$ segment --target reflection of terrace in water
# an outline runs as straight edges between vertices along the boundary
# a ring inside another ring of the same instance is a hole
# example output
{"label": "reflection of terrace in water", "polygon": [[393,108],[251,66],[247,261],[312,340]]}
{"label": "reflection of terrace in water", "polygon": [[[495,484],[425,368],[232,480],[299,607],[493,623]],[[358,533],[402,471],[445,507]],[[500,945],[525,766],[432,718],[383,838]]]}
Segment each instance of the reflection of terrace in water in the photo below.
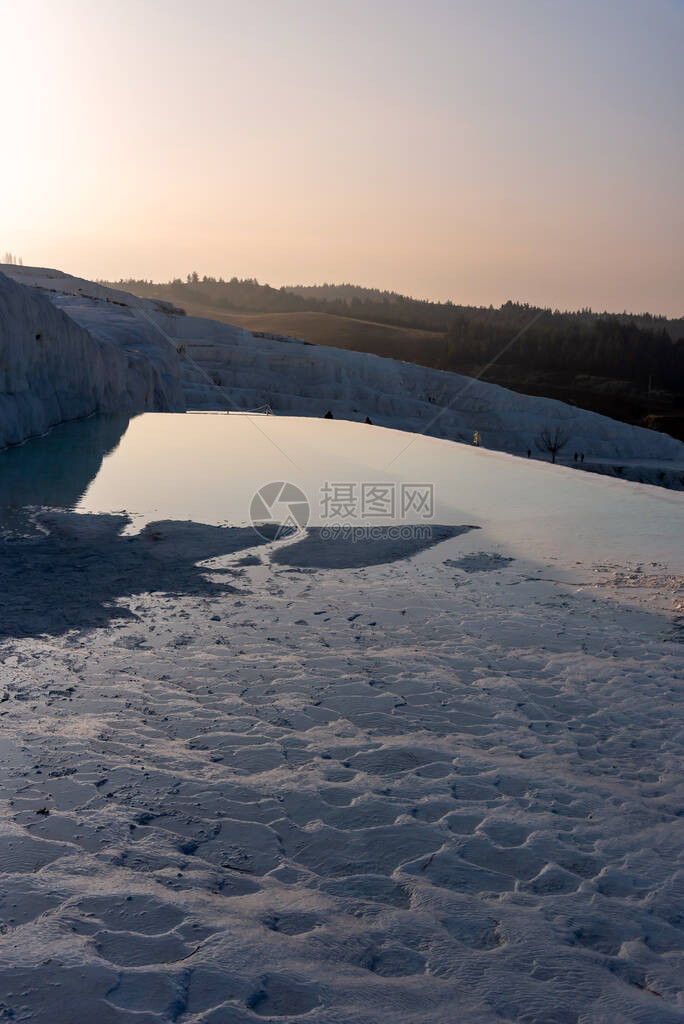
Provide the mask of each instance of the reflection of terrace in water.
{"label": "reflection of terrace in water", "polygon": [[98,473],[105,457],[116,449],[128,426],[129,416],[96,416],[84,421],[61,424],[45,435],[31,440],[22,445],[0,451],[0,508],[4,510],[26,506],[47,506],[55,508],[72,508],[77,505]]}

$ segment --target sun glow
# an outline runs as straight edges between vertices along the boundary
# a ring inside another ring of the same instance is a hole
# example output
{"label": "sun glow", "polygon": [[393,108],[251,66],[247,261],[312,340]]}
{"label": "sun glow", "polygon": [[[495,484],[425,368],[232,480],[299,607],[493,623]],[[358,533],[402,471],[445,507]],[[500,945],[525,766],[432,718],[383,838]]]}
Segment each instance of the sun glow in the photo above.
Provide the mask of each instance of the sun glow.
{"label": "sun glow", "polygon": [[430,297],[489,304],[511,298],[557,306],[644,309],[680,315],[684,221],[678,176],[684,154],[677,125],[684,75],[677,48],[682,32],[682,12],[663,0],[644,11],[636,2],[625,4],[619,26],[605,9],[584,2],[564,10],[531,1],[520,15],[497,3],[493,10],[433,0],[420,17],[410,5],[375,4],[323,5],[304,0],[287,9],[264,0],[249,4],[201,0],[189,15],[185,3],[122,0],[112,9],[78,0],[40,1],[4,11],[0,58],[4,76],[3,159],[0,163],[0,250],[12,249],[31,264],[54,265],[91,277],[171,277],[194,269],[218,275],[253,275],[272,282],[351,280]]}

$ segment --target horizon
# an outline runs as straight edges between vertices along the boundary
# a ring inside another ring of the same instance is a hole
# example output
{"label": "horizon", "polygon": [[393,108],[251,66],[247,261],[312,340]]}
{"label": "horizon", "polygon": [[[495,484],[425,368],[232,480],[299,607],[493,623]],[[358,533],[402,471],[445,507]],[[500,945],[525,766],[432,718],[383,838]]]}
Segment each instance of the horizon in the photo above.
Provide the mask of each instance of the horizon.
{"label": "horizon", "polygon": [[6,113],[7,157],[0,172],[2,244],[30,265],[58,268],[88,279],[174,279],[179,265],[206,267],[207,276],[226,276],[226,265],[277,288],[294,281],[371,281],[370,287],[439,302],[484,306],[514,301],[557,310],[611,310],[676,318],[684,315],[684,204],[681,193],[684,6],[681,1],[579,3],[570,7],[527,0],[512,10],[501,1],[476,9],[464,1],[433,0],[419,9],[408,1],[321,5],[305,0],[286,7],[258,0],[247,9],[233,1],[199,0],[190,19],[181,0],[121,1],[115,13],[96,10],[84,0],[67,0],[57,9],[46,0],[7,13],[0,54],[7,78],[21,89]]}
{"label": "horizon", "polygon": [[[525,300],[509,297],[498,303],[467,303],[448,298],[438,299],[398,292],[393,289],[349,281],[327,281],[320,283],[303,282],[275,285],[270,282],[261,280],[253,276],[201,274],[197,271],[200,283],[203,279],[228,282],[234,278],[242,281],[253,280],[260,286],[270,287],[276,290],[288,290],[301,288],[350,287],[398,296],[413,301],[486,309],[490,308],[499,309],[508,304],[528,306],[532,309],[542,309],[549,312],[572,315],[578,314],[639,317],[649,317],[671,321],[684,319],[684,311],[679,315],[670,315],[651,310],[638,310],[596,309],[590,306],[574,308],[561,308],[534,304]],[[143,282],[153,286],[165,286],[178,282],[185,285],[190,274],[176,274],[166,280],[155,280],[151,278],[122,277],[117,279],[99,278],[91,278],[96,283],[113,287],[120,287],[123,291],[126,284]],[[88,280],[81,275],[72,273],[67,268],[52,266],[39,267],[22,261],[22,265],[28,270],[52,270]]]}
{"label": "horizon", "polygon": [[[491,308],[498,309],[510,303],[559,314],[578,314],[643,317],[663,318],[669,320],[677,320],[684,319],[684,311],[679,315],[670,316],[651,310],[620,310],[598,309],[588,306],[574,308],[563,308],[534,304],[523,299],[514,298],[510,296],[498,303],[486,302],[480,304],[460,302],[452,298],[438,299],[407,293],[398,292],[394,289],[350,281],[301,282],[278,285],[249,276],[201,274],[197,271],[200,283],[205,279],[228,283],[234,278],[241,281],[254,280],[257,285],[287,291],[302,288],[346,287],[392,295],[418,302],[424,302],[445,305],[451,303],[451,305],[485,309]],[[98,283],[112,286],[143,281],[153,286],[165,286],[180,281],[182,285],[188,283],[189,274],[175,275],[166,281],[142,278],[123,277],[116,280],[98,279]]]}

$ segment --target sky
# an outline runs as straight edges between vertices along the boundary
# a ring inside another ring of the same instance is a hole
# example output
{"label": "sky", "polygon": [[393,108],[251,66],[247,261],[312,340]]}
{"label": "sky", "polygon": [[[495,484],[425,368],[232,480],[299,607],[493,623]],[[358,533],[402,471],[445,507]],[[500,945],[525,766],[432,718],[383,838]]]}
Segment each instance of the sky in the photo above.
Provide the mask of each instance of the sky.
{"label": "sky", "polygon": [[201,275],[251,277],[273,284],[353,282],[426,298],[487,305],[514,299],[548,307],[684,314],[684,0],[123,0],[34,0],[5,7],[0,38],[0,68],[4,77],[0,171],[0,252],[13,251],[28,265],[56,267],[87,278],[165,280],[197,270]]}

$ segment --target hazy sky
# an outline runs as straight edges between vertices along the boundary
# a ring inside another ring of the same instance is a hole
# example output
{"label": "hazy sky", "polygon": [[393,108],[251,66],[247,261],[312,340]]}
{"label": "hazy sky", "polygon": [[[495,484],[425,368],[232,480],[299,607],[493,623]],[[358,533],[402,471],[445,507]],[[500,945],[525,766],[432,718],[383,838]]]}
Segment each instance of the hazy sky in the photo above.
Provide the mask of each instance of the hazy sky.
{"label": "hazy sky", "polygon": [[5,5],[0,32],[0,66],[4,77],[0,172],[0,254],[11,248],[31,264],[58,267],[87,277],[167,279],[197,269],[200,274],[254,276],[273,284],[353,281],[426,297],[485,304],[517,299],[545,305],[684,314],[684,1],[672,0],[112,0],[36,0]]}

